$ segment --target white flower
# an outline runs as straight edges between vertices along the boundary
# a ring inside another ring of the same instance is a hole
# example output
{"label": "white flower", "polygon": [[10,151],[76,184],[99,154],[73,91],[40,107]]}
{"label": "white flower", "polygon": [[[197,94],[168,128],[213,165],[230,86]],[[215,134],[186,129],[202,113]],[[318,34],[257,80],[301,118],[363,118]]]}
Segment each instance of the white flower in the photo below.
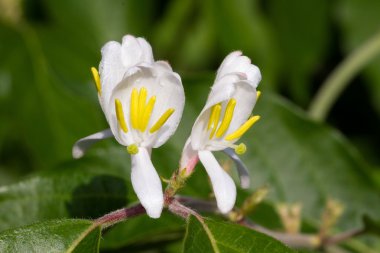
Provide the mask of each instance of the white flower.
{"label": "white flower", "polygon": [[92,68],[100,103],[111,130],[106,130],[79,140],[73,147],[73,156],[77,158],[81,157],[89,146],[95,141],[112,136],[122,145],[126,147],[131,156],[132,165],[131,174],[132,185],[141,203],[146,210],[148,215],[153,218],[159,218],[164,204],[161,181],[150,159],[151,149],[163,145],[176,130],[182,115],[185,100],[183,87],[179,75],[173,71],[168,63],[160,61],[154,62],[151,47],[144,39],[126,35],[123,39],[122,44],[112,41],[107,43],[102,49],[102,58],[99,68],[99,75],[96,69]]}
{"label": "white flower", "polygon": [[239,139],[259,118],[259,116],[250,116],[259,94],[255,89],[262,78],[259,69],[254,65],[252,65],[250,59],[237,51],[230,54],[226,57],[219,68],[215,81],[207,100],[206,104],[194,124],[192,130],[191,135],[187,141],[184,148],[181,161],[181,168],[188,170],[192,170],[198,158],[204,166],[211,180],[218,207],[222,213],[227,213],[233,208],[236,197],[236,188],[232,179],[223,169],[219,164],[212,153],[212,151],[220,151],[229,148],[233,148],[237,154],[245,153],[246,148],[244,144],[234,145]]}

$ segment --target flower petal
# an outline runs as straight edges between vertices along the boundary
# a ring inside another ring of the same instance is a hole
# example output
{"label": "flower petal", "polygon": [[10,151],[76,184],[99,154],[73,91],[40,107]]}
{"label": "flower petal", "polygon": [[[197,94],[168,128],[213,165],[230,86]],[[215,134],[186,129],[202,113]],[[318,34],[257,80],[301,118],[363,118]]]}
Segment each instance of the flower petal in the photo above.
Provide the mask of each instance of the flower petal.
{"label": "flower petal", "polygon": [[78,159],[82,157],[85,153],[88,148],[89,148],[95,143],[101,140],[108,138],[113,137],[113,135],[110,129],[107,129],[102,131],[83,138],[77,141],[74,145],[72,149],[72,155],[74,159]]}
{"label": "flower petal", "polygon": [[122,80],[125,70],[121,60],[121,44],[115,41],[110,41],[103,46],[101,50],[102,58],[99,67],[99,71],[101,87],[101,94],[99,97],[100,103],[104,112],[108,111],[107,110],[106,105],[107,107],[113,88]]}
{"label": "flower petal", "polygon": [[[237,130],[250,116],[256,102],[256,90],[249,81],[241,80],[236,72],[223,77],[216,82],[213,86],[205,106],[193,125],[191,136],[191,141],[193,149],[198,150],[203,149],[209,142],[209,133],[205,131],[209,120],[212,106],[218,103],[227,103],[229,99],[233,98],[236,100],[236,104],[230,126],[223,136],[225,136]],[[210,145],[213,147],[208,149],[214,151],[225,149],[225,145]],[[232,141],[235,143],[238,139]]]}
{"label": "flower petal", "polygon": [[163,209],[164,201],[161,182],[159,177],[151,161],[148,151],[144,148],[140,147],[138,153],[131,156],[132,166],[131,179],[133,187],[141,203],[144,207],[148,215],[152,218],[159,218]]}
{"label": "flower petal", "polygon": [[234,206],[236,198],[236,187],[231,177],[224,171],[210,151],[199,151],[199,156],[200,160],[204,166],[211,180],[211,181],[219,210],[223,213],[227,213],[232,210]]}
{"label": "flower petal", "polygon": [[[228,130],[227,131],[224,136],[225,136],[235,131],[249,118],[256,103],[257,95],[256,89],[247,81],[239,81],[234,84],[235,88],[234,94],[231,96],[236,100],[236,104],[232,120]],[[233,140],[235,143],[238,139]]]}
{"label": "flower petal", "polygon": [[218,85],[214,85],[208,97],[206,104],[202,110],[200,114],[196,120],[193,126],[191,134],[191,142],[193,149],[198,150],[203,149],[204,145],[208,142],[209,139],[206,130],[210,115],[210,110],[212,106],[219,103],[224,101],[228,101],[234,95],[235,89],[234,82],[239,81],[238,75],[228,75],[219,81]]}
{"label": "flower petal", "polygon": [[235,152],[232,148],[227,148],[222,151],[226,154],[233,160],[235,164],[239,175],[240,183],[241,187],[244,189],[248,189],[250,185],[250,177],[249,172],[247,168],[240,158]]}
{"label": "flower petal", "polygon": [[152,49],[150,45],[145,39],[141,38],[135,38],[135,37],[131,35],[127,35],[123,37],[122,42],[122,46],[121,57],[123,64],[126,69],[131,67],[134,66],[138,65],[143,62],[152,63],[153,61],[153,56]]}
{"label": "flower petal", "polygon": [[101,49],[102,57],[99,68],[99,72],[101,81],[101,94],[99,97],[102,108],[105,113],[108,109],[107,106],[109,105],[109,101],[112,91],[117,84],[122,81],[125,74],[131,75],[131,73],[137,70],[132,68],[138,65],[145,63],[151,64],[154,60],[153,59],[152,48],[146,40],[142,38],[136,38],[130,35],[125,35],[121,44],[115,41],[111,41],[105,44]]}
{"label": "flower petal", "polygon": [[[108,114],[110,119],[109,123],[116,139],[123,145],[129,145],[136,141],[135,139],[136,135],[133,135],[133,130],[129,123],[130,119],[130,99],[132,91],[135,87],[138,90],[145,86],[148,98],[156,95],[155,104],[147,126],[148,131],[167,110],[173,108],[174,112],[157,132],[147,134],[142,137],[143,139],[138,141],[142,147],[160,147],[175,131],[181,119],[185,101],[184,92],[181,81],[178,75],[172,71],[168,71],[154,64],[145,66],[138,66],[139,71],[134,72],[131,76],[127,76],[114,89],[111,96]],[[115,113],[115,109],[112,105],[115,99],[119,99],[123,106],[124,116],[129,129],[128,133],[124,133],[119,130]]]}
{"label": "flower petal", "polygon": [[198,161],[199,161],[198,152],[193,149],[191,144],[191,140],[189,137],[186,142],[182,152],[180,163],[180,169],[185,169],[186,167],[186,175],[190,175],[192,172]]}
{"label": "flower petal", "polygon": [[246,56],[242,55],[242,52],[236,51],[229,54],[224,60],[218,70],[217,74],[216,81],[226,75],[233,73],[242,73],[245,75],[245,79],[247,80],[256,88],[261,80],[261,75],[260,71],[257,66],[251,64],[251,60]]}

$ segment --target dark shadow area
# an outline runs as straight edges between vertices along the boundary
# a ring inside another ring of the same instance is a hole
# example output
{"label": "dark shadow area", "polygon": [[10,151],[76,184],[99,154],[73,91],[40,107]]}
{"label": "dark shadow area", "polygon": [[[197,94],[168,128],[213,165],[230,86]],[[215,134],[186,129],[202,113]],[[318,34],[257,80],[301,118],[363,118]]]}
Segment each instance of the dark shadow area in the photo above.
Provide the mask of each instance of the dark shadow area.
{"label": "dark shadow area", "polygon": [[73,192],[71,201],[66,204],[69,213],[71,217],[80,218],[97,218],[109,212],[127,206],[127,187],[125,181],[117,177],[105,175],[94,177],[89,183],[77,187]]}

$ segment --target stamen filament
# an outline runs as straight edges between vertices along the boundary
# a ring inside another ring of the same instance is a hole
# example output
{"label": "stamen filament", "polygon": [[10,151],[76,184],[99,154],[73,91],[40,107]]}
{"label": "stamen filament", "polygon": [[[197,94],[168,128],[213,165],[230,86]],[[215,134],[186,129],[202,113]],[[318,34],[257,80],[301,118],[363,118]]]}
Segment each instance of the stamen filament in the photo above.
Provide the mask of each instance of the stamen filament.
{"label": "stamen filament", "polygon": [[211,126],[212,130],[210,134],[209,139],[212,139],[215,133],[218,126],[218,124],[220,116],[221,110],[221,105],[219,104],[217,104],[213,106],[211,117],[210,116],[209,125],[211,121],[211,123],[210,128]]}
{"label": "stamen filament", "polygon": [[132,91],[131,96],[131,102],[130,109],[131,119],[132,127],[136,129],[138,129],[138,111],[139,101],[138,92],[136,88],[135,87]]}
{"label": "stamen filament", "polygon": [[146,129],[154,107],[156,99],[156,96],[153,96],[149,99],[148,103],[145,108],[144,111],[142,118],[141,128],[140,128],[143,133]]}
{"label": "stamen filament", "polygon": [[164,113],[162,115],[157,121],[150,129],[150,133],[153,133],[159,130],[165,123],[173,113],[176,110],[172,108],[170,108]]}
{"label": "stamen filament", "polygon": [[116,114],[119,125],[122,130],[126,133],[128,132],[128,130],[124,116],[124,115],[121,102],[119,99],[116,99],[115,102],[115,106]]}
{"label": "stamen filament", "polygon": [[100,96],[101,94],[101,90],[100,77],[98,71],[95,67],[92,67],[91,70],[93,77],[94,81],[97,91],[99,94]]}
{"label": "stamen filament", "polygon": [[230,141],[234,139],[240,138],[246,131],[253,126],[253,124],[257,122],[260,118],[260,116],[252,116],[242,125],[234,132],[230,134],[225,137],[225,140]]}
{"label": "stamen filament", "polygon": [[138,105],[138,114],[137,112],[138,122],[137,120],[138,130],[139,128],[142,132],[143,117],[146,100],[147,94],[147,89],[144,87],[142,87],[139,92]]}
{"label": "stamen filament", "polygon": [[220,138],[227,130],[229,126],[233,116],[234,109],[236,104],[236,100],[234,99],[230,99],[225,110],[225,113],[222,121],[219,128],[216,133],[216,137]]}

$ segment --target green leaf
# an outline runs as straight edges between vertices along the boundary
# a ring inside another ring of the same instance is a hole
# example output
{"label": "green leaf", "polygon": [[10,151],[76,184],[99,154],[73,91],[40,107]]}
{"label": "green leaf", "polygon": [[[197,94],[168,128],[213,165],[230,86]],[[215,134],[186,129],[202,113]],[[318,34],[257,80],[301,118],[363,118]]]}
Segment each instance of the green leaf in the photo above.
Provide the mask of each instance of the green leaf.
{"label": "green leaf", "polygon": [[269,185],[272,189],[269,199],[274,203],[283,202],[289,203],[300,202],[303,207],[303,217],[315,224],[319,223],[321,213],[329,197],[342,202],[345,210],[338,226],[341,230],[362,226],[362,216],[367,214],[377,220],[380,220],[380,198],[376,191],[376,187],[367,173],[369,168],[358,152],[340,133],[328,126],[311,121],[303,112],[288,102],[276,96],[264,93],[253,112],[262,116],[261,120],[241,141],[246,142],[248,149],[247,154],[241,158],[251,169],[252,189],[264,184]]}
{"label": "green leaf", "polygon": [[104,234],[101,246],[102,249],[116,249],[130,245],[141,245],[163,241],[178,239],[178,240],[183,237],[184,227],[184,221],[170,213],[164,211],[159,219],[153,220],[146,215],[138,216],[121,223],[117,224]]}
{"label": "green leaf", "polygon": [[68,217],[83,218],[96,218],[116,209],[124,207],[132,200],[135,200],[134,193],[128,190],[128,181],[124,176],[126,171],[111,164],[104,158],[102,159],[87,159],[80,161],[71,162],[54,170],[38,174],[18,183],[2,187],[0,194],[0,231],[6,229],[24,225],[43,220]]}
{"label": "green leaf", "polygon": [[67,252],[94,253],[99,251],[100,227],[94,225],[92,221],[68,219],[69,220],[55,220],[38,223],[28,226],[6,231],[0,234],[0,252],[17,252],[21,253],[25,252]]}
{"label": "green leaf", "polygon": [[188,221],[186,235],[184,241],[184,253],[212,252],[219,253],[225,253],[229,252],[242,253],[280,253],[295,252],[274,239],[270,237],[242,226],[235,224],[214,221],[206,218],[203,223],[191,216]]}

